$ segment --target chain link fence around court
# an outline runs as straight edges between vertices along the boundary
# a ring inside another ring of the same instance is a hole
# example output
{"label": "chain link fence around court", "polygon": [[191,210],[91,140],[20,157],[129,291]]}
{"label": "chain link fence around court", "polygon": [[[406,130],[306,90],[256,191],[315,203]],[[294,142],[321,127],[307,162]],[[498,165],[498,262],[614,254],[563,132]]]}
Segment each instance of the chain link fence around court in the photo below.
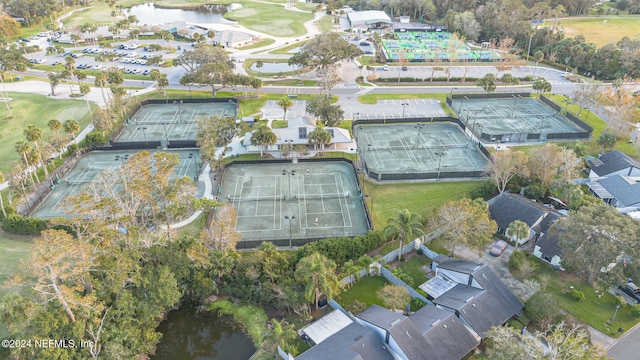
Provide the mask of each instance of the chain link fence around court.
{"label": "chain link fence around court", "polygon": [[[490,158],[490,154],[479,141],[468,132],[461,121],[452,117],[429,117],[394,119],[358,120],[353,122],[352,131],[356,138],[361,165],[369,178],[379,181],[465,179],[486,178],[486,166]],[[377,135],[359,137],[358,132],[367,132],[367,126],[373,125],[381,128]],[[393,126],[403,127],[397,129]]]}
{"label": "chain link fence around court", "polygon": [[371,227],[370,214],[364,203],[354,165],[351,160],[343,158],[299,160],[297,164],[289,160],[249,161],[235,160],[225,165],[216,195],[220,201],[232,204],[237,212],[237,229],[242,235],[242,240],[238,242],[237,249],[243,250],[253,249],[264,242],[269,242],[281,248],[302,246],[307,243],[333,237],[350,237],[366,233]]}
{"label": "chain link fence around court", "polygon": [[[537,100],[551,109],[543,114],[517,114],[516,106],[527,108],[526,104],[518,103],[518,99],[526,99],[531,97],[531,93],[474,93],[472,94],[451,94],[446,98],[446,102],[460,118],[464,118],[466,110],[466,122],[462,123],[463,128],[469,128],[470,132],[483,141],[491,143],[506,143],[539,142],[549,140],[569,140],[590,139],[593,128],[568,111],[563,112],[562,107],[543,95]],[[510,125],[518,125],[520,120],[525,124],[533,123],[528,130],[524,127],[506,128],[491,131],[487,131],[487,126],[482,127],[483,121],[477,114],[483,110],[478,109],[463,109],[463,105],[475,100],[487,100],[487,104],[491,104],[491,100],[509,100],[514,100],[511,116],[495,114],[496,118],[490,120],[492,125],[499,123],[499,120],[511,120]],[[455,108],[453,100],[460,101],[459,107]],[[528,101],[537,101],[532,98]]]}
{"label": "chain link fence around court", "polygon": [[[196,126],[195,122],[198,116],[211,116],[216,115],[237,117],[238,99],[234,98],[211,98],[209,99],[177,99],[155,100],[144,100],[136,103],[126,114],[122,123],[109,140],[109,144],[97,148],[101,150],[138,150],[162,148],[175,149],[196,147],[195,132]],[[171,118],[163,120],[154,116],[144,116],[138,122],[135,115],[148,106],[159,106],[165,105],[169,109],[176,109],[174,115],[167,115]],[[193,107],[197,105],[206,109],[206,104],[210,104],[216,108],[195,113]],[[225,108],[220,110],[221,106]]]}

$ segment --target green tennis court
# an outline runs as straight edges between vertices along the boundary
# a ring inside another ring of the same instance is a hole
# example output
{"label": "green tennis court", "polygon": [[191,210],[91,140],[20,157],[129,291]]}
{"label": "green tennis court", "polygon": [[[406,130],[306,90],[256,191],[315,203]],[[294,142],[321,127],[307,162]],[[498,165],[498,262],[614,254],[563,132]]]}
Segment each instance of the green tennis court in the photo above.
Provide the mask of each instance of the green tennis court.
{"label": "green tennis court", "polygon": [[[94,151],[84,155],[65,177],[55,182],[54,187],[49,194],[31,215],[35,217],[44,218],[65,217],[69,216],[67,213],[66,199],[71,196],[76,195],[82,187],[93,182],[99,174],[108,169],[116,169],[132,155],[135,154],[135,151]],[[175,177],[181,177],[188,176],[194,178],[199,172],[200,161],[198,160],[199,154],[199,149],[186,149],[188,150],[169,151],[167,152],[179,154],[179,164],[175,170]]]}
{"label": "green tennis court", "polygon": [[178,101],[171,101],[167,103],[143,105],[130,119],[121,133],[114,142],[143,142],[181,140],[195,140],[197,129],[197,118],[207,116],[236,116],[237,106],[234,102],[220,102],[190,103]]}
{"label": "green tennis court", "polygon": [[338,236],[353,236],[365,234],[369,229],[362,199],[353,166],[346,162],[305,162],[301,163],[281,162],[266,164],[236,164],[225,169],[219,200],[232,204],[237,213],[236,230],[242,234],[242,243],[237,248],[249,248],[257,246],[263,241],[273,241],[279,246],[287,246],[290,235],[294,246],[298,246],[312,240]]}
{"label": "green tennis court", "polygon": [[403,58],[411,62],[422,62],[445,61],[449,62],[460,61],[493,61],[501,58],[495,51],[483,49],[475,49],[470,47],[462,41],[447,32],[406,32],[404,33],[394,33],[396,39],[383,39],[382,42],[383,53],[388,61],[397,61]]}
{"label": "green tennis court", "polygon": [[450,122],[386,125],[365,125],[355,127],[356,139],[360,153],[364,161],[368,175],[372,178],[379,180],[416,180],[454,178],[470,178],[483,176],[488,163],[488,160],[478,147],[476,143],[465,134],[458,125]]}
{"label": "green tennis court", "polygon": [[451,106],[465,126],[478,138],[488,141],[511,142],[542,141],[548,139],[570,139],[579,134],[585,133],[585,130],[548,105],[538,99],[514,95],[503,98],[489,98],[481,99],[458,96],[453,100]]}

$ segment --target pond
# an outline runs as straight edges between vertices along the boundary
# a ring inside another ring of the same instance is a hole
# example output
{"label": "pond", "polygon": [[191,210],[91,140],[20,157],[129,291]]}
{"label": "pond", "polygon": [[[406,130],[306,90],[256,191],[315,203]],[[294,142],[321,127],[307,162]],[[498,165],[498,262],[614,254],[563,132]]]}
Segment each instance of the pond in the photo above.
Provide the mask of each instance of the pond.
{"label": "pond", "polygon": [[196,314],[195,307],[184,306],[180,309],[169,313],[166,320],[161,323],[158,330],[164,335],[157,346],[156,355],[151,358],[157,360],[172,360],[176,359],[187,360],[248,360],[255,351],[252,341],[243,333],[239,326],[231,317],[212,314]]}
{"label": "pond", "polygon": [[137,5],[125,10],[125,16],[135,15],[138,20],[138,25],[153,25],[181,21],[189,23],[213,24],[230,23],[222,17],[228,10],[229,5],[222,5],[210,4],[187,9],[167,8],[160,8],[151,3],[144,4]]}
{"label": "pond", "polygon": [[257,72],[269,73],[273,73],[290,72],[295,71],[299,68],[295,65],[290,65],[286,62],[282,63],[263,62],[261,69],[257,67],[257,61],[251,65],[250,69]]}

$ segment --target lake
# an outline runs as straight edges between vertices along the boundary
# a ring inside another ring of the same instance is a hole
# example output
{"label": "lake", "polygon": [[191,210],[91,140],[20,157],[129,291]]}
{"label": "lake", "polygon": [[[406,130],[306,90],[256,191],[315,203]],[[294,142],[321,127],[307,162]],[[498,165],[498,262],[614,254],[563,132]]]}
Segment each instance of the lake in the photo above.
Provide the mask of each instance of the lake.
{"label": "lake", "polygon": [[159,326],[158,331],[164,334],[157,347],[156,354],[150,358],[156,360],[248,360],[256,350],[251,340],[242,331],[239,325],[229,316],[219,316],[215,314],[196,314],[195,307],[185,306],[180,309],[169,313],[167,317]]}
{"label": "lake", "polygon": [[228,10],[228,5],[218,5],[212,4],[186,9],[170,8],[160,8],[151,3],[146,4],[137,5],[124,10],[125,16],[135,15],[138,20],[138,25],[153,25],[181,21],[189,23],[201,23],[205,24],[218,23],[231,23],[222,17]]}

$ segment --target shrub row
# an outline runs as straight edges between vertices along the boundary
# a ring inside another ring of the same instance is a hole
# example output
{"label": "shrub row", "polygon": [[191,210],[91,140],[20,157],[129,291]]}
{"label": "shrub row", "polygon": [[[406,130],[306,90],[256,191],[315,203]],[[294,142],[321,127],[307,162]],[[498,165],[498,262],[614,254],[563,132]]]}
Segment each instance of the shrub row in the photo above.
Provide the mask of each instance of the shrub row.
{"label": "shrub row", "polygon": [[22,215],[15,213],[10,213],[4,218],[2,222],[2,229],[10,233],[18,234],[33,235],[39,235],[41,231],[45,230],[47,226],[47,222],[39,218],[31,217],[23,217]]}
{"label": "shrub row", "polygon": [[297,253],[297,261],[304,257],[316,252],[321,254],[340,265],[349,260],[355,260],[366,253],[383,245],[386,241],[381,231],[377,231],[373,230],[365,235],[350,238],[346,237],[328,238],[324,240],[306,244],[300,247]]}

